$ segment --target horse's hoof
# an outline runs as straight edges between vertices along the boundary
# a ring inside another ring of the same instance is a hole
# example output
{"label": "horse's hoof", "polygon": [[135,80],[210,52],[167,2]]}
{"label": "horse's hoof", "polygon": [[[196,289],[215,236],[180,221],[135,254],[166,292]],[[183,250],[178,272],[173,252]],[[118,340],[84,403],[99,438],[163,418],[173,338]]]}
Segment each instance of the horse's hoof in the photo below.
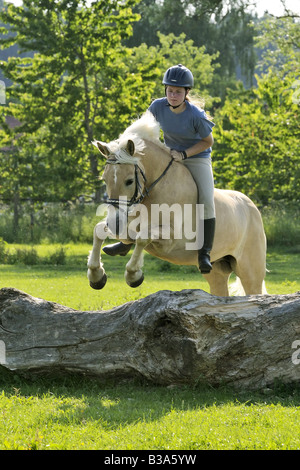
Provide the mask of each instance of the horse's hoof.
{"label": "horse's hoof", "polygon": [[100,281],[95,282],[91,282],[90,280],[90,287],[92,287],[94,289],[98,290],[102,289],[105,285],[107,281],[107,276],[108,275],[104,274]]}
{"label": "horse's hoof", "polygon": [[141,278],[136,281],[132,282],[133,283],[129,283],[129,286],[133,288],[135,288],[139,286],[143,283],[144,279],[144,274],[142,274]]}

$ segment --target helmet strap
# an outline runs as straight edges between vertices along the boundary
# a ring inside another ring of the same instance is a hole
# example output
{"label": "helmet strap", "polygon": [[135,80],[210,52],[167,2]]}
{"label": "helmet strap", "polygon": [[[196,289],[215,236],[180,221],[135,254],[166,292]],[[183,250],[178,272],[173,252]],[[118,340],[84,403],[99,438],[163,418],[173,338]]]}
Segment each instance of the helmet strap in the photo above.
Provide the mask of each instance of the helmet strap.
{"label": "helmet strap", "polygon": [[170,108],[176,109],[180,107],[184,102],[184,100],[180,105],[174,106],[173,106],[168,103],[167,102],[167,106],[172,107]]}

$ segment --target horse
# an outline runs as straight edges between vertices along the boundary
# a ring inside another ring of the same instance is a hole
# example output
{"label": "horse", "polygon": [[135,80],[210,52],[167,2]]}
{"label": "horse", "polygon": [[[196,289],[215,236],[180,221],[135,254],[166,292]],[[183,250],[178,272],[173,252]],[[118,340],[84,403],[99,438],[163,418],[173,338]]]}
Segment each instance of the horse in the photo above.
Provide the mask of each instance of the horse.
{"label": "horse", "polygon": [[[190,172],[183,164],[172,159],[170,151],[160,139],[160,126],[148,110],[142,117],[133,122],[118,139],[109,143],[98,141],[92,142],[106,159],[103,179],[106,184],[108,210],[106,219],[99,222],[94,228],[93,246],[88,258],[87,273],[91,288],[102,289],[106,283],[107,277],[101,259],[101,246],[107,237],[118,239],[126,244],[134,244],[133,253],[126,265],[125,278],[128,285],[137,288],[143,281],[143,251],[168,262],[179,265],[194,265],[198,267],[198,249],[199,239],[195,241],[197,232],[201,226],[201,204],[198,204],[198,194],[195,182]],[[215,188],[214,192],[216,215],[215,237],[211,254],[212,271],[203,275],[208,282],[211,295],[229,296],[228,282],[233,271],[242,285],[242,295],[265,294],[264,280],[266,271],[266,238],[260,212],[254,203],[242,192]],[[187,222],[191,224],[189,230],[186,229]],[[164,217],[163,208],[167,213],[168,217]]]}

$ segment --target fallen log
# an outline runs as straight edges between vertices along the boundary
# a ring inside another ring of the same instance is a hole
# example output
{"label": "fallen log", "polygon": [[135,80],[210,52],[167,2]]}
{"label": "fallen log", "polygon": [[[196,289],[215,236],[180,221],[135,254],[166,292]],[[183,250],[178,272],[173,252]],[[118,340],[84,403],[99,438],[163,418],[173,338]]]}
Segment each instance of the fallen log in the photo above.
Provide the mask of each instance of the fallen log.
{"label": "fallen log", "polygon": [[215,386],[226,384],[239,388],[257,389],[271,385],[276,381],[292,384],[300,381],[300,292],[288,295],[261,295],[241,297],[217,297],[200,290],[184,290],[179,292],[161,291],[136,301],[130,302],[107,311],[77,311],[62,305],[34,297],[12,288],[2,288],[0,292],[0,365],[18,373],[37,374],[56,373],[68,371],[105,378],[134,377],[141,376],[154,383],[163,385],[178,384],[194,384],[200,381]]}

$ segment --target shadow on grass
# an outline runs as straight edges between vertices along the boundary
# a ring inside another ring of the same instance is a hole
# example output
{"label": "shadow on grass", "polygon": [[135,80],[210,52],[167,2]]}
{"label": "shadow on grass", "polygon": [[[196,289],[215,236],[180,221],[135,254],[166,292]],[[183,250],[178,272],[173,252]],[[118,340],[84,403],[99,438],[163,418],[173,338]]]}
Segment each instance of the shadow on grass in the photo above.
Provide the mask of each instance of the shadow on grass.
{"label": "shadow on grass", "polygon": [[[66,419],[73,423],[79,423],[83,420],[100,421],[109,429],[115,429],[120,426],[135,423],[143,418],[146,423],[160,419],[172,411],[180,412],[196,410],[225,405],[229,403],[248,406],[255,405],[280,405],[286,407],[300,406],[300,385],[289,386],[278,382],[273,387],[260,391],[237,391],[230,387],[226,386],[215,388],[203,383],[180,386],[160,386],[149,383],[141,378],[129,379],[100,380],[96,378],[89,378],[67,373],[64,377],[37,377],[25,378],[7,370],[0,366],[0,385],[4,394],[8,397],[35,397],[41,400],[50,396],[59,399],[61,403],[56,406],[64,411],[61,418],[57,415],[54,421],[66,423]],[[73,407],[68,401],[71,397],[83,401],[84,409]]]}

